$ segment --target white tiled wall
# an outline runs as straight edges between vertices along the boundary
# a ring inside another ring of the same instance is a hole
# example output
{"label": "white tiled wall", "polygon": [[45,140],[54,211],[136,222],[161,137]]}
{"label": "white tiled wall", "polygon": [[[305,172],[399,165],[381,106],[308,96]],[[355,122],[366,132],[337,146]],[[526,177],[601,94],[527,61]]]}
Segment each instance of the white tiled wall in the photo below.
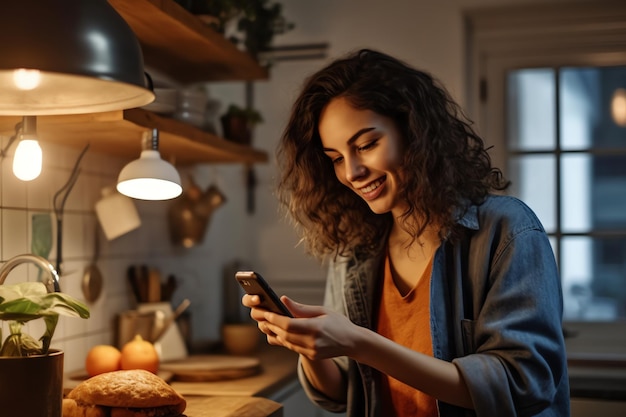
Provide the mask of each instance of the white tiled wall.
{"label": "white tiled wall", "polygon": [[[84,301],[81,285],[84,269],[91,261],[94,254],[94,235],[97,229],[100,245],[100,255],[97,265],[101,271],[104,282],[101,296],[94,303],[88,304],[92,316],[88,319],[61,317],[51,345],[65,351],[65,370],[70,371],[82,368],[86,353],[93,344],[114,343],[114,319],[119,312],[136,306],[127,284],[126,271],[129,265],[144,263],[158,268],[164,278],[173,273],[180,282],[173,299],[174,306],[185,298],[191,299],[192,334],[195,341],[214,341],[219,339],[219,328],[221,321],[222,267],[235,258],[247,258],[246,246],[240,244],[243,234],[252,218],[245,213],[243,167],[238,165],[198,166],[191,169],[179,168],[183,181],[190,173],[202,189],[215,182],[222,190],[229,201],[214,212],[202,245],[191,249],[176,247],[170,242],[167,219],[167,211],[171,202],[134,201],[142,221],[141,228],[108,242],[99,225],[94,209],[102,188],[114,184],[121,168],[129,161],[87,151],[80,165],[80,175],[66,202],[63,215],[62,270],[60,281],[61,290]],[[16,144],[11,146],[6,157],[1,160],[0,198],[0,261],[4,262],[17,254],[31,253],[31,216],[36,213],[50,213],[53,226],[53,245],[49,258],[51,264],[56,265],[56,219],[53,209],[53,196],[67,181],[81,150],[47,143],[42,138],[44,164],[41,176],[30,182],[18,181],[11,172],[12,157]],[[37,268],[29,263],[15,268],[8,276],[6,284],[37,279]],[[43,323],[32,323],[28,331],[38,338],[43,330]],[[6,145],[8,138],[2,137],[2,147]]]}

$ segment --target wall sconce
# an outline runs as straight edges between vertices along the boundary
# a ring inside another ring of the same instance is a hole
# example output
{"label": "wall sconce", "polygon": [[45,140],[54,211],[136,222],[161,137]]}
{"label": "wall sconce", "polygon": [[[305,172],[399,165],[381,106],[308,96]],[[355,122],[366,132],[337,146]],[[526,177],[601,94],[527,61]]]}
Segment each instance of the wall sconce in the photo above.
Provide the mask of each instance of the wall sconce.
{"label": "wall sconce", "polygon": [[17,1],[3,1],[0,6],[0,43],[3,47],[0,63],[0,115],[50,115],[100,112],[139,107],[154,101],[154,93],[145,87],[146,82],[141,48],[135,34],[126,22],[106,0],[67,0],[45,1],[21,0]]}
{"label": "wall sconce", "polygon": [[145,132],[142,143],[143,149],[139,159],[132,161],[123,168],[118,177],[117,189],[120,193],[132,198],[146,200],[166,200],[178,197],[182,192],[181,180],[179,174],[173,165],[161,159],[158,149],[159,135],[158,129],[152,129],[152,132]]}
{"label": "wall sconce", "polygon": [[16,149],[13,161],[13,172],[16,177],[23,181],[30,181],[36,178],[40,175],[42,167],[42,151],[38,141],[35,116],[24,116],[22,120],[15,127],[15,133],[9,140],[5,148],[0,151],[0,157],[4,158],[9,148],[18,137],[20,140]]}
{"label": "wall sconce", "polygon": [[611,113],[613,120],[617,125],[622,127],[626,127],[626,90],[622,88],[618,88],[614,92],[611,103]]}

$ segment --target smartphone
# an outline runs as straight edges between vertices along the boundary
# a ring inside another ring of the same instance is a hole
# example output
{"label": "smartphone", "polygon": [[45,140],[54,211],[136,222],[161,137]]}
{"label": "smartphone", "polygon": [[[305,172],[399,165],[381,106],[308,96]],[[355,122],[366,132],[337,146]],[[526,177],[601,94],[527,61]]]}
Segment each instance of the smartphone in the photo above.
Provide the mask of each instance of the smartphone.
{"label": "smartphone", "polygon": [[257,295],[260,297],[261,301],[260,307],[273,312],[290,317],[294,317],[265,280],[259,273],[252,271],[239,271],[235,273],[235,278],[246,293],[252,295]]}

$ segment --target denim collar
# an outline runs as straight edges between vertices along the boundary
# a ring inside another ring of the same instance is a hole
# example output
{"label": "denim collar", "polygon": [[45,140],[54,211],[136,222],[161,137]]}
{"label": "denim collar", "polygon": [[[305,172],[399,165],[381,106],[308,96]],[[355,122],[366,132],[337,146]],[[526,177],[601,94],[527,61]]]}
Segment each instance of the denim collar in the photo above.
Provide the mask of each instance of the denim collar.
{"label": "denim collar", "polygon": [[469,204],[457,209],[457,213],[459,213],[457,223],[465,227],[474,230],[479,230],[478,211],[478,206],[474,204]]}

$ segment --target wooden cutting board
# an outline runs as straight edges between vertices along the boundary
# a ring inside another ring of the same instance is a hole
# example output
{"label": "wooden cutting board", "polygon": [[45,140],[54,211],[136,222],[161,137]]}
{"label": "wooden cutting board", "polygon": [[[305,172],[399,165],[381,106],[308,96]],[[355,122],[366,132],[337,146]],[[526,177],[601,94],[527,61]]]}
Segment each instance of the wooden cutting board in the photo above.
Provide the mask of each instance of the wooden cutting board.
{"label": "wooden cutting board", "polygon": [[280,404],[265,398],[253,397],[189,397],[187,400],[187,407],[183,415],[190,417],[284,417],[283,409]]}
{"label": "wooden cutting board", "polygon": [[161,371],[173,373],[173,380],[178,381],[196,382],[225,380],[242,378],[257,374],[262,370],[259,358],[225,355],[192,355],[186,358],[174,361],[162,362],[159,369]]}

